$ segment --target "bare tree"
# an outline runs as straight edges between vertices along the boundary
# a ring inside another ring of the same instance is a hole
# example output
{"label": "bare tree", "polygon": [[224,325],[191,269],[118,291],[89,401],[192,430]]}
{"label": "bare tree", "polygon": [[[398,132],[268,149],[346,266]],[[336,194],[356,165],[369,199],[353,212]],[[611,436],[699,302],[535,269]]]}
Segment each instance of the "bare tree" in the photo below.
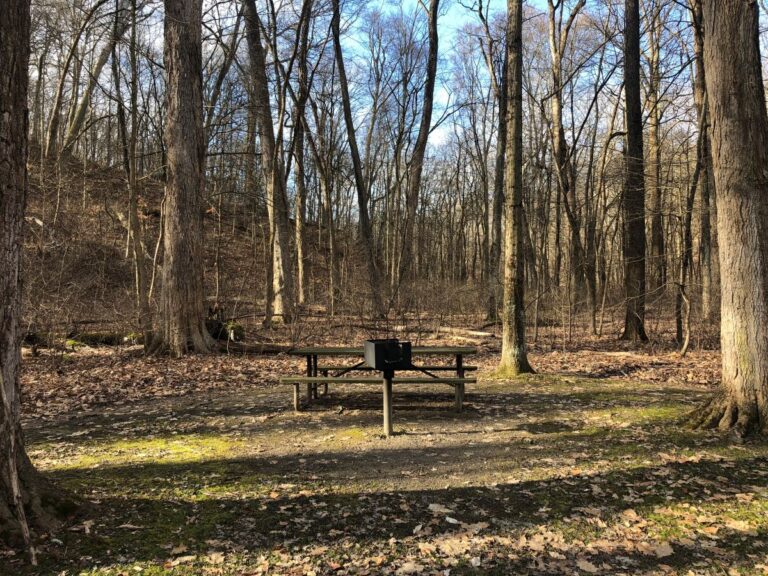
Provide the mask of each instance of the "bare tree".
{"label": "bare tree", "polygon": [[353,168],[354,179],[357,195],[359,214],[359,229],[368,270],[368,275],[371,291],[374,314],[381,316],[385,313],[382,295],[382,286],[380,272],[376,262],[373,239],[373,232],[370,220],[369,205],[370,193],[365,181],[356,135],[351,105],[348,83],[341,42],[340,27],[340,9],[339,0],[332,0],[333,13],[331,26],[332,30],[336,65],[338,72],[344,116]]}
{"label": "bare tree", "polygon": [[[116,46],[125,34],[130,24],[129,16],[136,13],[135,2],[131,3],[131,10],[126,5],[125,0],[116,1],[114,25],[106,43],[102,47],[95,63],[89,73],[89,79],[77,105],[73,108],[73,112],[65,134],[61,150],[65,152],[71,149],[81,135],[93,95],[98,86],[101,73]],[[131,42],[135,46],[135,31]],[[135,29],[135,17],[133,25]]]}
{"label": "bare tree", "polygon": [[36,470],[26,454],[21,426],[21,394],[19,384],[21,356],[21,268],[22,238],[28,183],[26,163],[27,159],[28,124],[27,115],[28,68],[30,49],[30,8],[28,0],[7,0],[0,11],[0,125],[0,397],[2,404],[0,415],[0,537],[7,542],[23,542],[29,550],[32,564],[37,564],[29,526],[50,529],[56,525],[56,514],[46,507],[55,506],[62,501],[62,495],[56,492]]}
{"label": "bare tree", "polygon": [[523,189],[522,161],[523,157],[522,124],[523,120],[522,97],[522,65],[523,61],[522,32],[522,0],[508,0],[507,48],[508,74],[507,140],[505,186],[505,226],[504,235],[505,243],[504,268],[503,328],[501,360],[499,371],[511,375],[534,372],[527,359],[525,333],[525,308],[524,295],[525,283]]}
{"label": "bare tree", "polygon": [[768,127],[759,43],[758,4],[739,0],[703,0],[702,5],[704,32],[704,63],[706,71],[706,88],[711,117],[710,128],[714,177],[718,196],[718,226],[722,297],[721,302],[722,389],[695,417],[693,423],[701,426],[732,430],[738,438],[753,432],[768,432],[768,176],[765,169],[768,164]]}
{"label": "bare tree", "polygon": [[82,36],[86,31],[89,24],[102,6],[106,4],[109,0],[98,0],[84,15],[80,24],[75,34],[67,54],[59,80],[49,119],[45,140],[44,153],[46,157],[56,157],[58,154],[58,147],[59,129],[61,121],[62,109],[64,103],[66,83],[69,69],[76,57]]}
{"label": "bare tree", "polygon": [[552,86],[550,103],[552,116],[551,133],[557,188],[557,210],[562,205],[571,228],[571,276],[575,282],[577,298],[581,296],[585,282],[585,252],[580,234],[581,226],[577,213],[575,170],[572,159],[572,154],[567,143],[563,118],[563,97],[564,93],[563,62],[570,34],[577,17],[586,4],[586,0],[579,0],[573,7],[565,21],[563,15],[566,4],[564,0],[548,0],[549,30],[549,40],[552,63],[551,71],[552,77]]}
{"label": "bare tree", "polygon": [[413,237],[425,154],[429,136],[431,131],[434,91],[437,76],[438,48],[439,41],[437,24],[438,20],[439,0],[430,0],[428,12],[428,37],[429,45],[426,74],[422,98],[422,111],[418,134],[410,160],[408,171],[408,187],[406,191],[406,207],[403,237],[402,251],[398,273],[397,288],[404,282],[412,269]]}
{"label": "bare tree", "polygon": [[[255,0],[244,0],[246,33],[250,59],[253,88],[253,100],[251,105],[255,110],[261,146],[261,163],[267,190],[267,206],[270,222],[270,242],[272,269],[272,290],[268,294],[266,325],[272,321],[271,312],[282,317],[283,322],[293,322],[295,315],[295,291],[290,252],[290,213],[286,191],[285,169],[280,148],[276,141],[272,117],[266,59],[261,38],[261,23],[256,7]],[[274,307],[269,300],[269,295],[274,299]]]}
{"label": "bare tree", "polygon": [[624,220],[623,235],[623,249],[625,276],[626,309],[625,324],[622,339],[646,341],[647,337],[644,326],[646,281],[645,266],[645,193],[643,147],[643,126],[640,93],[640,31],[639,0],[625,0],[624,63],[624,87],[626,99],[626,144],[625,157],[626,169],[622,203]]}
{"label": "bare tree", "polygon": [[661,79],[662,37],[667,13],[663,0],[655,0],[648,5],[646,12],[646,27],[649,33],[648,52],[648,81],[649,133],[648,140],[649,146],[648,161],[650,165],[649,175],[651,199],[650,203],[651,235],[649,248],[651,292],[658,295],[667,282],[666,253],[664,230],[661,133],[663,110]]}
{"label": "bare tree", "polygon": [[704,31],[702,17],[702,0],[689,0],[694,38],[695,75],[694,80],[694,99],[699,120],[704,126],[701,144],[703,160],[699,175],[699,185],[701,202],[699,255],[701,270],[701,296],[702,316],[710,322],[717,314],[717,292],[719,269],[717,262],[717,252],[716,233],[713,235],[713,220],[715,220],[715,187],[708,127],[709,113],[706,95],[706,88],[704,60]]}
{"label": "bare tree", "polygon": [[168,162],[163,224],[164,245],[161,304],[161,330],[153,349],[166,348],[177,357],[192,351],[211,352],[213,342],[205,327],[203,276],[203,217],[205,176],[204,172],[206,147],[203,125],[201,32],[202,28],[202,0],[165,0],[165,35],[164,62],[166,74],[166,103],[167,119],[164,133]]}

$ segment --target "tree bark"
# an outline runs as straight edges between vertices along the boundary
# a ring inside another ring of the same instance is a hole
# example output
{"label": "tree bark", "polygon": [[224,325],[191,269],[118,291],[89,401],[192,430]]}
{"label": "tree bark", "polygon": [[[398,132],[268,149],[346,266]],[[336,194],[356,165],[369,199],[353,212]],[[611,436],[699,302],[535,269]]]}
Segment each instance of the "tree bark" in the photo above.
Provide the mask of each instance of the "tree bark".
{"label": "tree bark", "polygon": [[[295,290],[290,251],[290,212],[285,187],[285,171],[280,151],[275,140],[264,49],[261,42],[260,21],[254,0],[245,0],[245,12],[246,34],[250,59],[253,84],[253,98],[252,105],[255,110],[261,146],[261,163],[267,189],[267,206],[270,223],[272,275],[272,295],[274,302],[273,311],[275,315],[281,316],[284,322],[289,323],[295,319]],[[268,315],[266,323],[271,321]]]}
{"label": "tree bark", "polygon": [[166,124],[164,136],[167,153],[167,178],[164,203],[164,253],[162,275],[161,314],[161,330],[154,349],[167,348],[173,356],[179,357],[189,352],[211,352],[213,342],[205,327],[203,272],[203,221],[205,174],[205,138],[203,126],[201,25],[202,19],[202,0],[165,0],[164,49],[164,61],[166,76]]}
{"label": "tree bark", "polygon": [[306,15],[301,22],[301,27],[298,56],[298,95],[295,107],[296,123],[294,129],[295,184],[295,235],[297,270],[297,300],[299,304],[304,304],[307,299],[307,271],[309,260],[307,253],[305,227],[307,192],[306,188],[305,149],[304,129],[306,104],[309,93],[308,68],[308,50],[313,0],[305,0],[302,10]]}
{"label": "tree bark", "polygon": [[523,63],[522,44],[522,0],[507,0],[507,31],[508,88],[507,125],[508,132],[507,139],[505,185],[505,226],[504,285],[502,350],[499,372],[510,375],[534,372],[527,359],[525,333],[525,305],[524,300],[525,280],[523,192],[522,167],[523,153],[522,130],[522,67]]}
{"label": "tree bark", "polygon": [[702,0],[690,0],[694,37],[695,76],[694,81],[694,98],[700,123],[704,123],[702,147],[702,163],[699,175],[699,187],[701,196],[699,261],[701,268],[701,312],[704,319],[710,322],[716,318],[718,305],[717,290],[719,283],[716,242],[713,234],[714,206],[715,187],[712,172],[712,162],[708,122],[708,106],[706,102],[706,76],[704,64],[704,31],[702,17]]}
{"label": "tree bark", "polygon": [[649,149],[651,201],[651,233],[650,252],[651,286],[652,297],[657,298],[665,286],[667,279],[663,210],[663,189],[661,179],[661,123],[662,117],[660,89],[661,75],[660,76],[661,40],[663,29],[661,6],[657,5],[650,9],[648,29],[650,34],[649,50],[650,52],[648,93],[650,109],[649,120]]}
{"label": "tree bark", "polygon": [[[137,32],[138,20],[137,0],[131,0],[131,22],[132,20],[130,47],[131,77],[131,128],[128,148],[129,166],[128,178],[129,196],[129,222],[131,247],[134,261],[137,324],[143,335],[144,345],[145,350],[149,350],[152,344],[152,320],[149,299],[149,287],[143,236],[138,210],[139,191],[138,186],[138,174],[137,147],[139,135],[139,113],[138,106],[139,82]],[[120,34],[118,30],[119,25],[116,19],[113,37],[115,45]]]}
{"label": "tree bark", "polygon": [[57,518],[66,510],[60,506],[66,497],[52,488],[36,470],[26,454],[20,418],[20,397],[19,378],[21,358],[21,273],[22,239],[28,182],[26,164],[28,149],[28,116],[27,101],[30,42],[30,6],[28,0],[7,0],[0,11],[0,127],[0,397],[2,404],[0,415],[0,541],[15,545],[26,545],[34,564],[34,550],[30,528],[51,529],[57,524]]}
{"label": "tree bark", "polygon": [[648,339],[644,328],[646,279],[645,268],[645,189],[644,176],[642,107],[640,97],[640,33],[639,0],[625,0],[625,25],[624,52],[627,144],[625,152],[626,170],[622,204],[624,221],[623,232],[623,247],[626,305],[625,327],[621,338],[635,341]]}
{"label": "tree bark", "polygon": [[764,169],[768,164],[768,116],[766,112],[759,43],[758,4],[741,0],[704,0],[702,4],[704,28],[704,56],[714,177],[718,194],[718,226],[721,279],[721,306],[722,390],[694,420],[696,425],[731,429],[738,438],[753,432],[768,432],[768,175]]}
{"label": "tree bark", "polygon": [[497,97],[499,112],[499,122],[494,169],[494,185],[493,192],[491,240],[489,259],[490,274],[486,316],[487,321],[497,321],[499,316],[498,311],[498,294],[501,283],[499,271],[501,256],[502,223],[504,208],[505,166],[506,162],[507,120],[506,115],[508,96],[508,67],[507,58],[504,58],[500,84]]}

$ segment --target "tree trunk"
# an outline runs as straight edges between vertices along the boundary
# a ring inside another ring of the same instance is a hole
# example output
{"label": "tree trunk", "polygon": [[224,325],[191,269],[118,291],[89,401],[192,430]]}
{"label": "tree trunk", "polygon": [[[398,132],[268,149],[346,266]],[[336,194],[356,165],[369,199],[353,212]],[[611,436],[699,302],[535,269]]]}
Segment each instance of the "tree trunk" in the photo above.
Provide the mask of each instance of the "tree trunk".
{"label": "tree trunk", "polygon": [[507,81],[508,71],[508,63],[505,57],[502,69],[501,80],[497,97],[499,109],[499,122],[494,171],[494,187],[493,196],[491,242],[489,258],[490,258],[490,273],[486,317],[488,321],[497,321],[499,316],[498,311],[498,294],[501,281],[499,277],[499,270],[501,254],[502,221],[504,209],[504,178],[506,154],[506,144],[507,136],[506,115],[508,95],[508,85]]}
{"label": "tree trunk", "polygon": [[205,142],[203,126],[201,26],[202,16],[202,0],[165,0],[164,49],[164,61],[166,76],[166,124],[164,135],[167,152],[167,178],[164,203],[164,249],[161,302],[162,328],[154,349],[167,347],[172,355],[179,357],[191,351],[210,352],[214,344],[205,327],[203,272],[203,233]]}
{"label": "tree trunk", "polygon": [[666,261],[664,233],[662,184],[661,179],[661,145],[660,138],[662,114],[661,112],[660,81],[661,35],[663,30],[660,6],[654,6],[649,17],[650,22],[648,27],[650,35],[649,49],[650,53],[648,94],[650,107],[649,122],[649,161],[651,165],[650,175],[651,181],[651,238],[650,247],[651,288],[652,298],[658,298],[666,283]]}
{"label": "tree trunk", "polygon": [[523,119],[522,110],[522,0],[507,0],[508,17],[507,30],[508,90],[507,123],[508,135],[507,140],[505,184],[505,215],[506,221],[504,234],[505,242],[504,269],[503,328],[501,360],[499,370],[503,374],[515,375],[534,372],[527,359],[525,335],[525,313],[524,292],[525,288],[524,233],[522,162],[523,157],[522,124]]}
{"label": "tree trunk", "polygon": [[690,324],[690,302],[686,292],[686,287],[692,262],[692,248],[693,244],[692,223],[693,205],[702,167],[705,162],[703,142],[706,138],[706,127],[704,123],[706,119],[702,115],[699,119],[699,133],[697,142],[695,167],[688,194],[680,197],[680,219],[681,223],[680,238],[680,251],[681,259],[675,305],[676,340],[681,346],[681,355],[686,352],[690,338],[690,332],[688,328]]}
{"label": "tree trunk", "polygon": [[285,170],[283,166],[282,156],[275,140],[264,49],[261,43],[260,21],[254,0],[245,0],[245,12],[246,32],[253,83],[253,101],[260,138],[262,171],[264,175],[267,193],[267,206],[270,223],[272,255],[272,296],[274,300],[273,310],[275,315],[281,316],[284,323],[291,323],[295,318],[295,290],[290,251],[290,227],[288,202],[285,187]]}
{"label": "tree trunk", "polygon": [[739,437],[752,432],[768,432],[768,175],[765,170],[768,160],[768,116],[766,112],[759,43],[758,4],[741,0],[703,0],[704,58],[710,117],[710,134],[715,183],[718,193],[718,226],[721,279],[721,306],[722,390],[694,420],[694,424],[732,430]]}
{"label": "tree trunk", "polygon": [[429,47],[427,61],[426,76],[422,99],[422,112],[418,134],[411,157],[408,169],[408,184],[406,192],[406,210],[400,259],[396,289],[391,298],[396,299],[398,288],[409,279],[412,269],[413,240],[425,154],[431,126],[434,90],[437,74],[438,52],[438,22],[439,0],[430,0],[428,15],[428,29]]}
{"label": "tree trunk", "polygon": [[712,162],[708,123],[708,106],[705,99],[706,91],[704,60],[704,35],[701,0],[690,0],[692,14],[694,37],[695,72],[694,85],[694,97],[700,124],[704,122],[702,149],[703,162],[699,174],[699,186],[701,197],[700,226],[700,241],[699,258],[701,269],[701,312],[704,319],[711,322],[715,318],[718,306],[717,289],[719,283],[718,278],[717,253],[712,232],[714,215],[714,181],[712,173]]}
{"label": "tree trunk", "polygon": [[580,234],[581,224],[578,219],[575,180],[575,172],[566,138],[563,121],[563,94],[562,65],[570,31],[577,16],[586,4],[586,0],[580,0],[572,9],[566,22],[563,22],[562,14],[563,4],[549,0],[548,6],[549,28],[549,40],[552,63],[551,76],[552,74],[551,107],[552,120],[551,133],[555,170],[557,178],[558,198],[562,202],[568,222],[571,228],[571,244],[570,273],[575,285],[576,301],[580,301],[585,288],[585,253]]}
{"label": "tree trunk", "polygon": [[[138,201],[139,197],[137,152],[139,119],[138,101],[139,83],[137,32],[138,17],[137,0],[131,0],[132,29],[130,45],[131,77],[131,129],[128,150],[130,170],[128,174],[129,194],[129,222],[131,247],[134,261],[137,324],[143,335],[144,345],[145,350],[149,350],[152,343],[152,320],[149,301],[149,291],[147,270],[143,236],[138,210]],[[113,36],[119,35],[117,29]],[[119,27],[116,21],[115,28]]]}
{"label": "tree trunk", "polygon": [[127,15],[136,12],[133,8],[129,11],[126,6],[116,5],[115,25],[107,43],[103,47],[92,69],[89,73],[89,79],[85,89],[77,105],[73,110],[72,117],[68,123],[67,129],[62,147],[63,152],[70,150],[79,137],[90,105],[92,96],[98,85],[98,81],[102,71],[117,43],[121,40],[128,28],[129,22]]}
{"label": "tree trunk", "polygon": [[25,451],[20,419],[20,390],[19,386],[21,330],[21,273],[22,239],[28,182],[26,169],[28,129],[27,95],[30,42],[30,6],[28,0],[7,0],[0,11],[0,90],[0,397],[2,404],[0,415],[0,541],[13,545],[26,545],[34,564],[34,552],[30,528],[51,529],[57,524],[57,517],[66,511],[61,505],[65,498],[58,490],[54,490],[32,465]]}
{"label": "tree trunk", "polygon": [[307,270],[309,262],[306,244],[305,224],[307,192],[306,188],[305,149],[304,131],[306,102],[309,94],[308,69],[307,60],[308,56],[309,36],[313,0],[305,0],[302,11],[305,15],[301,22],[301,29],[298,56],[298,95],[295,107],[295,114],[296,118],[294,130],[295,184],[295,235],[297,270],[297,300],[299,304],[304,304],[307,299]]}
{"label": "tree trunk", "polygon": [[624,50],[627,146],[625,153],[626,170],[623,194],[623,249],[625,276],[626,310],[625,327],[621,338],[635,341],[648,339],[644,328],[646,280],[645,267],[645,198],[642,119],[642,109],[640,97],[640,33],[639,0],[625,0],[625,35]]}
{"label": "tree trunk", "polygon": [[369,194],[363,174],[362,164],[357,143],[347,78],[340,38],[340,11],[339,0],[332,0],[333,13],[331,26],[333,38],[336,66],[338,71],[343,110],[349,146],[353,167],[353,171],[358,203],[360,237],[362,241],[365,261],[367,265],[374,313],[378,316],[384,316],[385,312],[383,301],[381,275],[376,262],[373,239],[373,232],[370,219],[369,208]]}

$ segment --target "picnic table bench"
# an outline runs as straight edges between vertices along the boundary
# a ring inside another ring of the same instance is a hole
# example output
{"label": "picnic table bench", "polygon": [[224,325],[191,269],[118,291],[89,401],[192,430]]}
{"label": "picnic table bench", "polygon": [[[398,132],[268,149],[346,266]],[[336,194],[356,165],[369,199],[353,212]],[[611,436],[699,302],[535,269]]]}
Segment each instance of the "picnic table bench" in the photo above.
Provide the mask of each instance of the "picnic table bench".
{"label": "picnic table bench", "polygon": [[[308,406],[319,397],[318,391],[319,385],[323,385],[324,394],[328,394],[328,384],[359,384],[382,385],[383,397],[383,424],[384,434],[388,437],[392,435],[392,390],[394,384],[442,384],[454,387],[455,400],[454,404],[456,411],[462,411],[465,389],[465,385],[475,383],[477,378],[466,377],[467,372],[475,371],[478,367],[464,365],[464,356],[476,354],[477,350],[473,347],[412,347],[412,356],[429,357],[447,356],[452,359],[452,363],[443,363],[431,362],[427,364],[414,365],[397,371],[419,374],[412,376],[396,376],[394,371],[387,373],[372,368],[363,360],[364,352],[363,347],[305,347],[291,350],[288,354],[306,357],[306,375],[284,377],[280,379],[282,384],[289,384],[293,386],[293,401],[295,411],[301,410],[300,389],[301,385],[306,385],[306,402]],[[319,357],[331,359],[346,358],[357,360],[353,363],[336,361],[319,364]],[[441,376],[435,372],[454,372],[455,375]],[[378,372],[378,376],[363,375]]]}

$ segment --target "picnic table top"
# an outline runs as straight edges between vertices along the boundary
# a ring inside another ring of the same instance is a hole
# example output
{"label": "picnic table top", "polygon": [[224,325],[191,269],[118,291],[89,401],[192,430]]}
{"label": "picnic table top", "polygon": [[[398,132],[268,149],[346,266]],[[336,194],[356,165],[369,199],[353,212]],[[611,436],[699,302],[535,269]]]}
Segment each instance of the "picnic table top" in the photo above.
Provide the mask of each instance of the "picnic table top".
{"label": "picnic table top", "polygon": [[[364,350],[362,346],[358,347],[307,347],[295,348],[289,351],[289,354],[307,356],[311,355],[336,356],[364,356]],[[419,355],[467,355],[476,354],[477,350],[475,347],[427,346],[412,347],[412,354]]]}

